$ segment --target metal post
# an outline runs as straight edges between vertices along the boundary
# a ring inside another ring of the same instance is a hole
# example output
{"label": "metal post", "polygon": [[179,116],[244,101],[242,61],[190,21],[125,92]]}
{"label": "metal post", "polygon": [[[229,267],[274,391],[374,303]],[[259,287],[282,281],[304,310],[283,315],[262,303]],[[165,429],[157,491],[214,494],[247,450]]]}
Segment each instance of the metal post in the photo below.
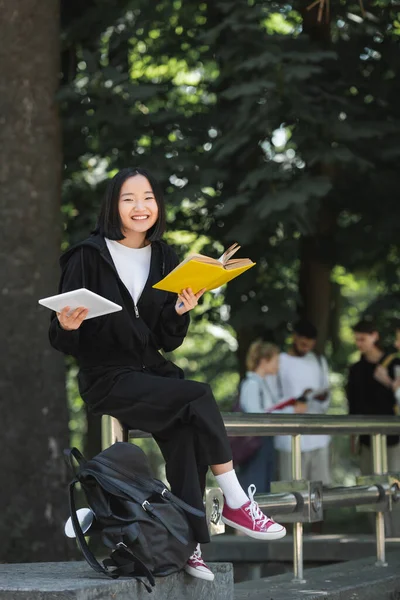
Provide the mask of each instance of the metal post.
{"label": "metal post", "polygon": [[302,476],[301,459],[301,435],[292,435],[292,480],[301,480]]}
{"label": "metal post", "polygon": [[[376,537],[377,559],[376,566],[387,566],[387,563],[385,559],[385,532],[384,513],[380,512],[376,512]],[[383,469],[383,462],[382,441],[382,434],[374,434],[372,438],[373,466],[374,474],[382,475]]]}
{"label": "metal post", "polygon": [[[303,523],[297,521],[293,526],[293,557],[294,577],[294,581],[298,583],[304,583],[305,581],[303,577]],[[302,476],[301,459],[301,435],[297,434],[292,436],[292,480],[300,480]]]}
{"label": "metal post", "polygon": [[388,471],[388,466],[387,445],[387,436],[382,434],[381,435],[381,443],[382,463],[382,471],[385,475]]}

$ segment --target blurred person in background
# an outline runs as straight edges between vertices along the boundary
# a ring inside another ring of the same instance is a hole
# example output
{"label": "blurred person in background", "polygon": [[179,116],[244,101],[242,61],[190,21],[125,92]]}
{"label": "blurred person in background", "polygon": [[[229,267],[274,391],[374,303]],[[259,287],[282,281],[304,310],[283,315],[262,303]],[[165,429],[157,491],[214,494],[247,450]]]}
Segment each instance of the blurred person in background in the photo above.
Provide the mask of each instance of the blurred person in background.
{"label": "blurred person in background", "polygon": [[[257,340],[250,345],[246,358],[246,364],[247,370],[246,375],[241,384],[239,402],[241,410],[246,413],[262,413],[274,411],[278,405],[279,399],[273,387],[269,385],[268,376],[277,375],[279,367],[279,348],[273,344]],[[275,459],[274,440],[273,436],[257,437],[253,454],[240,465],[238,475],[239,482],[246,488],[253,483],[260,493],[266,493],[270,491],[270,485],[275,476]],[[304,403],[292,401],[285,412],[304,412]]]}
{"label": "blurred person in background", "polygon": [[[310,414],[324,414],[328,410],[330,402],[330,389],[328,365],[325,357],[317,355],[314,351],[317,338],[317,328],[310,322],[302,318],[293,327],[293,336],[291,345],[287,352],[281,353],[279,370],[277,376],[271,382],[280,401],[292,398],[297,398],[298,403],[303,405],[303,412]],[[302,464],[302,478],[307,480],[320,481],[325,485],[329,485],[331,481],[330,456],[330,435],[301,435]],[[279,478],[285,481],[292,480],[291,445],[291,436],[275,436],[275,447],[278,453]]]}
{"label": "blurred person in background", "polygon": [[[400,359],[398,354],[385,352],[380,343],[380,335],[376,325],[371,320],[362,320],[353,327],[355,345],[361,353],[360,359],[350,367],[346,389],[349,410],[349,414],[356,415],[395,415],[397,411],[397,405],[396,396],[400,395]],[[373,466],[370,435],[361,435],[358,440],[355,436],[351,436],[351,450],[353,454],[358,454],[360,458],[360,469],[362,474],[369,475],[373,473]],[[398,435],[388,435],[387,440],[388,471],[400,472],[400,439]],[[395,513],[385,514],[385,528],[387,537],[400,535],[400,516]],[[396,329],[396,347],[400,349],[400,323]]]}

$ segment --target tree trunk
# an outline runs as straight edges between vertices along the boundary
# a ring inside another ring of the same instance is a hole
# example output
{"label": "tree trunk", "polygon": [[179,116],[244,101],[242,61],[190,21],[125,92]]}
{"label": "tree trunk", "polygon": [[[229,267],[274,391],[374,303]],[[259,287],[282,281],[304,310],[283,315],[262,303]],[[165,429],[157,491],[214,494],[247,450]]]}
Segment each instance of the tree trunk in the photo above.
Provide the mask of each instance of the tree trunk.
{"label": "tree trunk", "polygon": [[302,301],[302,305],[300,311],[301,316],[312,322],[316,327],[318,331],[317,346],[316,345],[317,352],[323,352],[329,331],[330,312],[331,304],[331,266],[321,261],[318,249],[318,237],[313,237],[304,237],[301,241],[301,252],[300,256],[301,260],[300,272],[299,289]]}
{"label": "tree trunk", "polygon": [[67,516],[66,470],[62,452],[68,445],[68,419],[65,388],[65,373],[63,357],[51,349],[48,340],[49,311],[38,307],[38,299],[56,292],[59,275],[58,260],[61,239],[60,202],[61,149],[59,121],[55,99],[59,78],[59,9],[57,0],[0,0],[0,72],[0,170],[1,190],[0,250],[1,258],[0,301],[1,329],[3,337],[0,365],[1,406],[0,497],[0,562],[15,562],[57,560],[68,558],[67,543],[61,528]]}
{"label": "tree trunk", "polygon": [[[322,353],[329,335],[332,291],[331,276],[333,250],[333,234],[335,227],[336,217],[331,210],[327,207],[328,199],[324,197],[321,201],[321,206],[318,218],[315,235],[305,237],[301,240],[300,261],[301,261],[299,287],[302,303],[300,314],[312,322],[318,328],[317,351]],[[303,22],[303,32],[307,35],[322,48],[326,49],[331,43],[330,15],[325,3],[324,10],[321,14],[317,6],[310,10],[307,9],[311,3],[307,0],[301,0],[300,6]],[[322,174],[333,180],[335,176],[334,167],[330,164],[321,163],[313,168],[314,174]]]}

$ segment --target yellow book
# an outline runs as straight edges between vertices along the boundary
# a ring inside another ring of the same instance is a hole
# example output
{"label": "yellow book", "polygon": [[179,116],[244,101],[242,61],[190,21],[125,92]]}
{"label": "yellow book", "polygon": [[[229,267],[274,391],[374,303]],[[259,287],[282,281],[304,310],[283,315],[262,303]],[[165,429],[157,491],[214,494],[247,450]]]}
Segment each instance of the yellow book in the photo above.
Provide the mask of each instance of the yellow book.
{"label": "yellow book", "polygon": [[154,288],[176,293],[180,293],[184,288],[191,288],[194,294],[204,288],[209,291],[217,288],[238,276],[256,264],[249,259],[232,259],[231,257],[240,249],[239,245],[235,243],[227,249],[224,253],[218,260],[199,254],[191,254],[163,279],[152,286]]}

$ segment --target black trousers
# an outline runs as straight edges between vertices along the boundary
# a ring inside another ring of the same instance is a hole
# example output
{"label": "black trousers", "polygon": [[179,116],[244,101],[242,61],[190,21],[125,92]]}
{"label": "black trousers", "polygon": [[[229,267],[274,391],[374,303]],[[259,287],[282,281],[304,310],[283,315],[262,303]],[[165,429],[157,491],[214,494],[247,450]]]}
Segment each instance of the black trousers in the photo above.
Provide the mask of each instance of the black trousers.
{"label": "black trousers", "polygon": [[[130,429],[139,429],[151,433],[159,446],[166,462],[166,473],[172,492],[191,505],[202,510],[207,469],[209,465],[226,463],[232,459],[231,451],[224,424],[218,407],[209,385],[194,381],[177,378],[177,370],[172,370],[167,376],[149,372],[141,372],[124,369],[117,369],[107,372],[107,383],[111,376],[113,383],[106,396],[94,402],[94,389],[102,389],[101,375],[91,388],[91,392],[86,394],[81,390],[82,398],[88,402],[94,414],[105,414],[113,416]],[[189,516],[197,542],[205,543],[210,541],[206,519]]]}

